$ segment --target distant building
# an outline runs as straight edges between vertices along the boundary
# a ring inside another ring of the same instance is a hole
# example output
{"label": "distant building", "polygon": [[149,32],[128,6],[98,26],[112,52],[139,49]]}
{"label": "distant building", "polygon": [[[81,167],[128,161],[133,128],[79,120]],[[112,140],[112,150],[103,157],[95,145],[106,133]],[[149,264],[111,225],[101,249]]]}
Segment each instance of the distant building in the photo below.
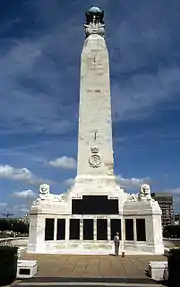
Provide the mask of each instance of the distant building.
{"label": "distant building", "polygon": [[159,204],[162,211],[162,226],[164,227],[168,225],[174,224],[174,218],[173,201],[173,196],[171,194],[167,193],[153,193],[151,194],[154,199],[158,201]]}

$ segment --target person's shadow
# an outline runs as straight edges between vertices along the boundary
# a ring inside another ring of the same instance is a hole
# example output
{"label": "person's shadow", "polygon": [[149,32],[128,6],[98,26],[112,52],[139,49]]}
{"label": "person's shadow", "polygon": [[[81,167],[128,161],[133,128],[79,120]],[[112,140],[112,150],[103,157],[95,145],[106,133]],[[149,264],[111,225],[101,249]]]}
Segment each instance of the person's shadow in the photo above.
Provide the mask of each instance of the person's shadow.
{"label": "person's shadow", "polygon": [[110,256],[118,257],[122,257],[122,254],[116,255],[113,253],[107,254]]}

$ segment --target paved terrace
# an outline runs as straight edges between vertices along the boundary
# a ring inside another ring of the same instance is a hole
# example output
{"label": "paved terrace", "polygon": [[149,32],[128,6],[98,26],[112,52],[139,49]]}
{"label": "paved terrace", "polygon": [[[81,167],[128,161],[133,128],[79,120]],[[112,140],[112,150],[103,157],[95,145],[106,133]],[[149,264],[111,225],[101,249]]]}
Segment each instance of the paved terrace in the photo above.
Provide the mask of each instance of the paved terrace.
{"label": "paved terrace", "polygon": [[37,276],[40,277],[86,277],[90,278],[97,277],[107,278],[111,277],[132,278],[147,278],[146,273],[148,266],[148,261],[163,261],[167,258],[163,256],[139,255],[127,255],[123,258],[120,256],[116,257],[112,255],[96,255],[98,256],[90,255],[65,255],[57,254],[53,255],[27,254],[26,253],[20,257],[23,259],[38,260],[38,271]]}

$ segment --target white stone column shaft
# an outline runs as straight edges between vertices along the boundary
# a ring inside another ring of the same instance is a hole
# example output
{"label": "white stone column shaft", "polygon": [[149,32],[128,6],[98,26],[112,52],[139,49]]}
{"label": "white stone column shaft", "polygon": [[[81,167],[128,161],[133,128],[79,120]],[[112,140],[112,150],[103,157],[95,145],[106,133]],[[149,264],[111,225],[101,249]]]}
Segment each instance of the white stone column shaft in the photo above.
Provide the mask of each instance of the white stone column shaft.
{"label": "white stone column shaft", "polygon": [[81,218],[80,221],[80,241],[83,241],[83,218]]}
{"label": "white stone column shaft", "polygon": [[134,241],[137,241],[137,233],[136,222],[136,218],[134,218],[133,221],[133,227],[134,237]]}
{"label": "white stone column shaft", "polygon": [[69,233],[70,223],[70,219],[68,218],[66,218],[65,229],[65,240],[68,241],[69,241]]}
{"label": "white stone column shaft", "polygon": [[56,242],[57,238],[57,218],[55,218],[54,221],[54,239]]}
{"label": "white stone column shaft", "polygon": [[122,251],[124,251],[125,237],[125,220],[122,216],[121,219],[121,247]]}
{"label": "white stone column shaft", "polygon": [[[111,105],[110,92],[109,62],[109,58],[107,49],[105,39],[99,35],[90,35],[85,41],[81,56],[81,67],[80,90],[79,121],[78,152],[78,161],[77,174],[78,176],[89,175],[99,175],[103,176],[114,175],[114,161],[113,156],[112,133]],[[93,168],[90,163],[99,162],[98,156],[100,159],[100,164],[97,168]],[[99,149],[94,152],[90,149],[93,147],[97,147]]]}
{"label": "white stone column shaft", "polygon": [[93,227],[93,229],[94,241],[98,240],[97,239],[97,218],[94,218]]}
{"label": "white stone column shaft", "polygon": [[110,218],[107,218],[107,238],[109,242],[111,239],[111,223]]}

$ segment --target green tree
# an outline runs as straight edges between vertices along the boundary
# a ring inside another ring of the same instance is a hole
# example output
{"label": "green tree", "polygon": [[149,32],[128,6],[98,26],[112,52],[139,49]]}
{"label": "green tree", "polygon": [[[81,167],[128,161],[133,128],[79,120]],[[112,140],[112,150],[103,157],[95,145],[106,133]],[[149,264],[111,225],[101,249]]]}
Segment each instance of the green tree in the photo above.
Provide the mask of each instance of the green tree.
{"label": "green tree", "polygon": [[11,223],[9,219],[1,218],[0,219],[0,230],[3,231],[11,230]]}
{"label": "green tree", "polygon": [[29,229],[29,225],[27,223],[19,221],[15,221],[13,224],[12,229],[13,231],[19,233],[24,234],[28,234]]}

